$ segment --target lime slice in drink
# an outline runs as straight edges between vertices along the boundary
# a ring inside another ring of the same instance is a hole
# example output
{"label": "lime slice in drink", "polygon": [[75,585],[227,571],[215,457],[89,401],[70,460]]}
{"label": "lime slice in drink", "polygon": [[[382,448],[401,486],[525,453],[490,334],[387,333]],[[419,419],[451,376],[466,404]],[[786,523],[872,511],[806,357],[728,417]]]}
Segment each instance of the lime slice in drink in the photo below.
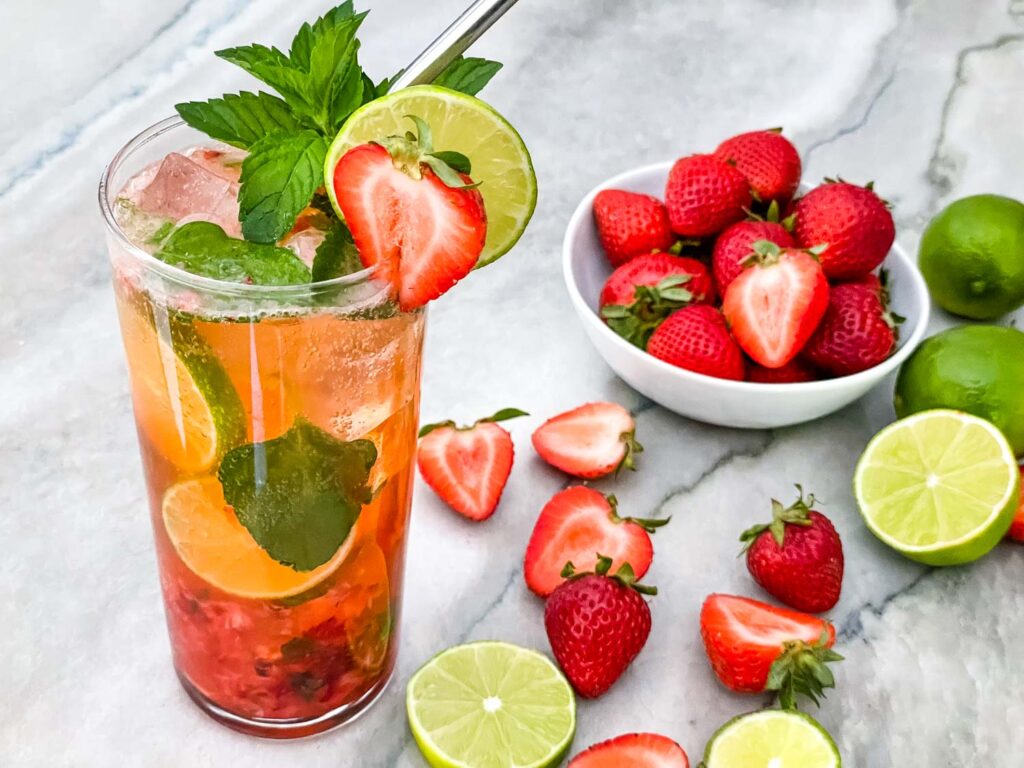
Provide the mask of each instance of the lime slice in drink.
{"label": "lime slice in drink", "polygon": [[271,558],[242,525],[224,498],[220,482],[213,476],[176,483],[166,491],[162,504],[163,520],[167,534],[180,558],[192,571],[208,583],[230,594],[255,599],[282,599],[305,592],[322,581],[340,566],[351,550],[354,537],[351,533],[330,561],[311,571],[298,571]]}
{"label": "lime slice in drink", "polygon": [[151,307],[123,302],[120,308],[122,332],[131,379],[136,419],[141,432],[160,455],[185,474],[205,472],[226,451],[245,440],[246,432],[245,413],[239,397],[221,363],[187,318],[172,314],[154,318]]}
{"label": "lime slice in drink", "polygon": [[569,684],[553,662],[540,653],[502,642],[477,642],[448,649],[427,662],[410,680],[407,690],[407,711],[412,732],[427,762],[435,768],[477,768],[481,766],[514,766],[518,768],[542,768],[559,765],[570,747],[575,731],[575,698]]}
{"label": "lime slice in drink", "polygon": [[334,168],[342,155],[353,146],[395,135],[403,135],[415,127],[407,116],[415,115],[430,125],[435,151],[458,151],[470,159],[473,179],[480,184],[479,191],[483,195],[487,217],[487,239],[477,266],[483,266],[495,260],[512,248],[524,231],[536,206],[537,184],[529,152],[516,130],[491,107],[479,99],[441,87],[423,85],[405,88],[372,101],[354,112],[345,123],[329,149],[325,165],[326,188],[336,211],[341,215],[332,180]]}
{"label": "lime slice in drink", "polygon": [[853,488],[867,526],[882,541],[911,559],[933,565],[952,565],[974,561],[988,552],[1002,539],[1011,524],[1018,501],[1019,471],[1008,441],[991,422],[954,410],[927,410],[889,425],[871,440],[858,463]]}
{"label": "lime slice in drink", "polygon": [[704,764],[707,768],[840,768],[841,758],[835,743],[822,726],[809,716],[795,711],[763,710],[738,717],[728,722],[714,734],[705,751]]}

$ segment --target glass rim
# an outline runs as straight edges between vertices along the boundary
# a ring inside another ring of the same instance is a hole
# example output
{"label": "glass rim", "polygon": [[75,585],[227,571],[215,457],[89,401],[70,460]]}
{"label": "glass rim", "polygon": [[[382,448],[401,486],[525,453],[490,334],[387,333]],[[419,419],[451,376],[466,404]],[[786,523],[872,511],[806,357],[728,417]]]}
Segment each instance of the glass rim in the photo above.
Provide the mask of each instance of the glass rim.
{"label": "glass rim", "polygon": [[166,263],[132,242],[116,220],[109,193],[113,176],[132,155],[154,140],[173,130],[187,125],[181,117],[175,115],[163,119],[142,130],[121,147],[103,170],[98,187],[98,201],[108,233],[114,236],[125,251],[148,268],[173,280],[194,288],[239,296],[269,298],[309,294],[332,288],[342,288],[366,282],[375,274],[377,268],[372,266],[353,273],[325,280],[283,285],[260,285],[228,281],[194,274],[176,266]]}

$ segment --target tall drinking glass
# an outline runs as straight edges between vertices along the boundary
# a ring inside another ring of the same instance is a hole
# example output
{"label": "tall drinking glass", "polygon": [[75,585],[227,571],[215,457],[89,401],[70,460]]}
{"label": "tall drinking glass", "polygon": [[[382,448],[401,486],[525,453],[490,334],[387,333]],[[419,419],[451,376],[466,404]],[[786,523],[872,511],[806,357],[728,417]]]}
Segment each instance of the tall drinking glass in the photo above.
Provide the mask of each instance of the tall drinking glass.
{"label": "tall drinking glass", "polygon": [[208,715],[241,731],[271,737],[305,736],[347,721],[368,706],[387,684],[395,664],[418,410],[424,313],[399,311],[389,288],[369,270],[323,282],[290,286],[258,286],[196,276],[154,257],[121,190],[169,154],[210,140],[171,118],[141,133],[115,156],[100,185],[100,204],[106,223],[115,290],[155,536],[161,582],[175,668],[187,693]]}

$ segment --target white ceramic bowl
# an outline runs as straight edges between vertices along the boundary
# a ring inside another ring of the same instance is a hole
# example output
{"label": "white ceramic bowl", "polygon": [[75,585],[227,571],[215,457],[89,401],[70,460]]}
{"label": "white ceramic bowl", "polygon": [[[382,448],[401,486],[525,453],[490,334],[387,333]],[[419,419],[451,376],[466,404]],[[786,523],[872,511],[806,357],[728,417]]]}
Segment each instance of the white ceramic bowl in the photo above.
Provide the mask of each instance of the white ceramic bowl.
{"label": "white ceramic bowl", "polygon": [[599,293],[612,270],[600,245],[592,213],[593,197],[602,189],[615,188],[650,194],[662,199],[671,161],[638,168],[602,182],[580,202],[569,223],[563,243],[563,273],[569,295],[591,341],[608,365],[632,387],[669,410],[694,419],[724,426],[747,428],[774,428],[808,421],[836,411],[856,400],[894,371],[917,346],[925,334],[929,312],[929,295],[917,267],[898,244],[893,246],[884,263],[890,274],[892,310],[907,319],[901,326],[899,347],[891,357],[875,367],[850,376],[808,383],[768,384],[735,381],[706,376],[668,364],[635,347],[613,332],[598,316]]}

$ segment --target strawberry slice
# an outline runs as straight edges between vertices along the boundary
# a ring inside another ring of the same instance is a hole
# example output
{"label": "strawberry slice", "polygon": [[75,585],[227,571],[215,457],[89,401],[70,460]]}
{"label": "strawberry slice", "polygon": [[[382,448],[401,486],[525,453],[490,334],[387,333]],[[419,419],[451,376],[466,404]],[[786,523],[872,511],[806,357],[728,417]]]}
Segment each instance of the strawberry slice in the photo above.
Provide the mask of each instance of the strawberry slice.
{"label": "strawberry slice", "polygon": [[779,691],[782,707],[793,708],[797,693],[807,696],[817,703],[825,688],[834,686],[834,678],[825,663],[843,658],[830,650],[835,641],[835,629],[831,623],[817,617],[739,596],[712,594],[704,601],[700,616],[701,633],[707,655],[716,675],[725,686],[737,692],[757,693],[767,690]]}
{"label": "strawberry slice", "polygon": [[459,173],[432,152],[429,129],[422,120],[415,119],[420,136],[394,137],[352,148],[337,162],[331,179],[340,209],[349,228],[364,267],[377,266],[379,277],[394,284],[402,310],[415,309],[446,292],[473,269],[484,247],[487,228],[483,199],[467,174]]}
{"label": "strawberry slice", "polygon": [[601,554],[610,558],[615,571],[628,561],[639,580],[647,573],[653,559],[653,547],[650,536],[658,528],[668,523],[668,519],[660,520],[638,519],[618,516],[615,496],[607,497],[595,490],[584,486],[574,486],[557,493],[543,508],[534,526],[524,559],[524,574],[528,588],[541,597],[548,597],[564,580],[563,569],[568,561],[581,571],[594,570]]}
{"label": "strawberry slice", "polygon": [[468,427],[460,427],[449,421],[424,426],[419,433],[421,438],[417,452],[417,463],[423,479],[451,508],[471,520],[480,521],[489,518],[496,509],[510,473],[514,457],[514,449],[511,437],[507,431],[494,423],[529,414],[509,407]]}
{"label": "strawberry slice", "polygon": [[629,411],[617,404],[605,402],[587,404],[553,417],[540,426],[533,434],[532,439],[535,450],[546,462],[567,473],[581,478],[592,479],[616,472],[623,467],[635,471],[635,455],[644,449],[635,439],[635,422]]}
{"label": "strawberry slice", "polygon": [[596,744],[579,754],[570,761],[567,768],[621,768],[632,766],[636,768],[689,768],[688,756],[678,743],[662,735],[650,733],[630,733]]}
{"label": "strawberry slice", "polygon": [[759,241],[753,245],[755,252],[744,271],[736,277],[726,290],[722,310],[737,343],[754,361],[767,368],[779,368],[790,362],[808,342],[826,311],[829,297],[829,287],[822,267],[810,252],[779,247],[768,241]]}

